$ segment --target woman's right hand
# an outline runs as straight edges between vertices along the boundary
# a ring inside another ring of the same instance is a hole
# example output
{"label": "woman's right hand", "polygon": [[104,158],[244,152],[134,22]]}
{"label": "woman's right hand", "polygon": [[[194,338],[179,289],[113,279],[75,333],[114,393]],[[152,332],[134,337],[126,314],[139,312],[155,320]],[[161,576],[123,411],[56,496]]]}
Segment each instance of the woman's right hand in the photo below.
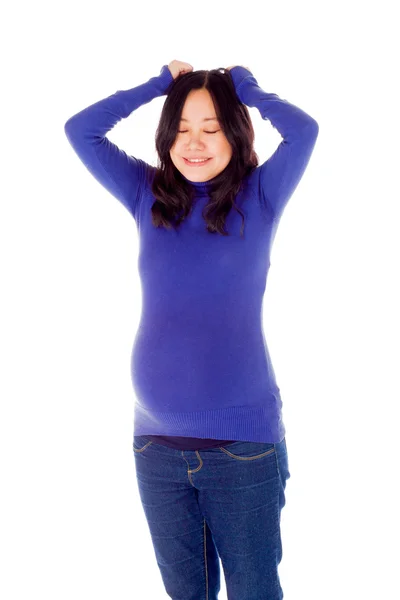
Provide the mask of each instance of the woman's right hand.
{"label": "woman's right hand", "polygon": [[188,63],[176,60],[174,60],[169,63],[168,67],[172,75],[174,80],[180,75],[188,72],[193,71],[193,66]]}

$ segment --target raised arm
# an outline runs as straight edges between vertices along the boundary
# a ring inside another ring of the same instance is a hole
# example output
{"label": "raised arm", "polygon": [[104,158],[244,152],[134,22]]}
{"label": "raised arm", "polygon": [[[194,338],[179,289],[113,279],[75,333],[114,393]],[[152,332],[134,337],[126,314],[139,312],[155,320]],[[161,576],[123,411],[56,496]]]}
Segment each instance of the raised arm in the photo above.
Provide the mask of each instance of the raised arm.
{"label": "raised arm", "polygon": [[232,68],[231,73],[237,94],[241,102],[251,107],[257,107],[263,119],[268,119],[274,128],[278,130],[283,139],[274,153],[259,168],[259,180],[263,203],[270,212],[275,220],[279,221],[284,209],[302,177],[310,160],[319,132],[319,126],[315,119],[299,108],[273,93],[268,93],[261,89],[251,72],[244,67],[239,66]]}
{"label": "raised arm", "polygon": [[79,158],[95,179],[125,206],[132,216],[136,219],[136,211],[145,186],[149,183],[152,167],[144,161],[129,155],[108,139],[106,135],[121,119],[127,117],[140,106],[150,102],[153,98],[164,95],[173,78],[168,66],[164,65],[161,69],[160,75],[151,78],[147,82],[128,90],[121,90],[87,107],[67,120],[64,126],[65,133],[71,145]]}

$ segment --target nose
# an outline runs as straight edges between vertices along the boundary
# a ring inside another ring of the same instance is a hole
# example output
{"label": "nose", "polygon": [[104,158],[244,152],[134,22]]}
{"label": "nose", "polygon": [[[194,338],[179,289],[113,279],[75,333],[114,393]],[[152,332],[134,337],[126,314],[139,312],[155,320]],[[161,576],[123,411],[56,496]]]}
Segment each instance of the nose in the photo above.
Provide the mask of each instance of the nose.
{"label": "nose", "polygon": [[199,141],[194,138],[194,139],[189,142],[187,146],[188,146],[188,149],[190,149],[193,147],[194,149],[198,149],[199,148],[204,147],[204,145],[202,146],[199,142]]}
{"label": "nose", "polygon": [[200,140],[201,135],[199,134],[197,135],[192,133],[189,138],[189,142],[187,142],[187,148],[190,149],[193,147],[193,149],[199,149],[203,147],[204,147],[204,143],[202,144]]}

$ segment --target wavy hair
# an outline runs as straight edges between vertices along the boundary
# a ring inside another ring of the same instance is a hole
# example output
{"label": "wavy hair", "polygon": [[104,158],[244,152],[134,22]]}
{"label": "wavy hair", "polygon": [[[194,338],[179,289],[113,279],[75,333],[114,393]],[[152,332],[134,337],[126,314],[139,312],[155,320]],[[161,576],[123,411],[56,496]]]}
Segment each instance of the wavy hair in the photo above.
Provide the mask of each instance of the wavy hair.
{"label": "wavy hair", "polygon": [[195,187],[186,180],[172,162],[169,152],[175,141],[178,132],[181,115],[187,96],[192,90],[205,89],[210,93],[221,127],[232,149],[232,156],[230,162],[222,172],[209,181],[209,200],[202,213],[209,232],[230,235],[224,230],[225,219],[233,206],[242,216],[241,236],[243,232],[244,220],[243,212],[235,205],[235,197],[242,188],[244,179],[258,166],[259,160],[253,147],[255,136],[248,108],[238,99],[230,71],[223,68],[210,70],[198,70],[180,75],[170,83],[156,132],[155,143],[158,160],[151,186],[153,195],[156,199],[151,208],[153,226],[177,229],[190,213],[193,207]]}

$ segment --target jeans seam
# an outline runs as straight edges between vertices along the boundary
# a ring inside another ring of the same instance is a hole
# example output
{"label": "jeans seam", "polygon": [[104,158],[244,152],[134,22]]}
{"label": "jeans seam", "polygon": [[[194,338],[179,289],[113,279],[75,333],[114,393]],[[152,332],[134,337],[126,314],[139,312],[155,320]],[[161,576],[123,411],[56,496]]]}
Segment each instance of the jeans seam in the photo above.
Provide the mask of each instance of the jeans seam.
{"label": "jeans seam", "polygon": [[222,447],[218,448],[230,456],[236,459],[237,460],[252,460],[260,458],[267,455],[271,454],[276,451],[275,450],[275,443],[273,448],[265,452],[255,456],[249,457],[240,457],[236,455],[233,454],[224,448]]}

